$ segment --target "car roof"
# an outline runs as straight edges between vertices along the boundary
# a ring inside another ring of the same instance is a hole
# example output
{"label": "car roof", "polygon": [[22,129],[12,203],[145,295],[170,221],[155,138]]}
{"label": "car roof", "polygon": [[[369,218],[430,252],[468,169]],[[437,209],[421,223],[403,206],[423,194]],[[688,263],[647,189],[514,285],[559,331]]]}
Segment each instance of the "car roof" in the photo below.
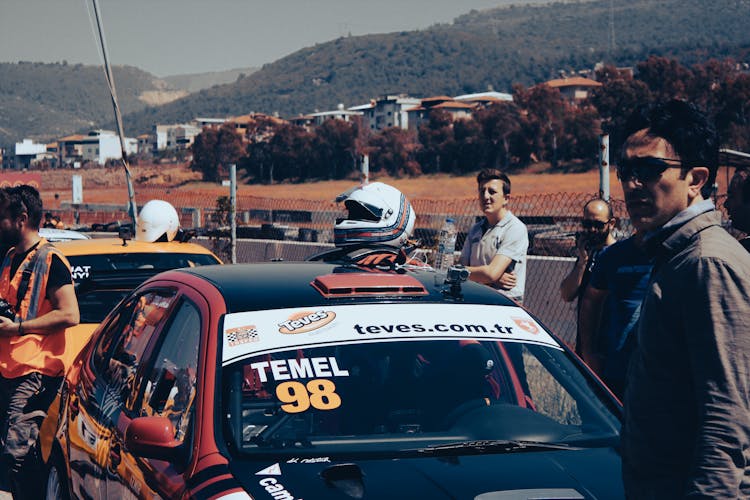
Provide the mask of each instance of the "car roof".
{"label": "car roof", "polygon": [[123,245],[123,240],[118,238],[93,238],[95,239],[58,242],[54,245],[66,256],[119,254],[132,253],[150,253],[201,254],[213,255],[211,251],[199,244],[186,242],[157,242],[153,243],[133,240],[128,240],[127,245]]}
{"label": "car roof", "polygon": [[39,235],[51,242],[58,242],[74,240],[87,240],[91,238],[88,235],[72,230],[52,228],[39,228]]}
{"label": "car roof", "polygon": [[[187,273],[208,281],[223,295],[228,313],[234,312],[338,304],[385,302],[460,302],[499,305],[517,305],[511,299],[489,287],[469,281],[461,283],[459,289],[452,291],[450,285],[444,284],[444,274],[431,269],[411,269],[398,272],[381,270],[348,264],[309,262],[269,262],[255,264],[211,265],[165,272],[159,276],[180,281],[180,273]],[[386,292],[371,292],[379,287]],[[325,289],[338,286],[338,290]]]}

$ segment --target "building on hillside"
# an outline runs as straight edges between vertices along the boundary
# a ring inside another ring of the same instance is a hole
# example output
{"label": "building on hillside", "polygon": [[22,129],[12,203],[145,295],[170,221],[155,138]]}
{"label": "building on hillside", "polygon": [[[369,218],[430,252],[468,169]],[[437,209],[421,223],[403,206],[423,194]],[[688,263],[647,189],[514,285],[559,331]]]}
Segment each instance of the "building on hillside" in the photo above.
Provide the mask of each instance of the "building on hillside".
{"label": "building on hillside", "polygon": [[[58,139],[58,145],[59,165],[79,167],[88,162],[93,162],[103,166],[110,160],[117,160],[122,158],[122,151],[119,136],[112,131],[102,130],[95,130],[86,135],[72,135]],[[125,154],[130,155],[138,153],[138,139],[132,138],[125,138]]]}
{"label": "building on hillside", "polygon": [[46,144],[35,143],[30,139],[23,139],[21,143],[15,143],[15,147],[14,154],[15,158],[14,162],[15,168],[23,170],[31,168],[37,161],[42,161],[47,154],[47,148]]}
{"label": "building on hillside", "polygon": [[347,122],[351,122],[363,115],[362,111],[347,109],[346,110],[343,104],[339,104],[336,110],[322,111],[315,111],[314,113],[303,115],[289,119],[289,122],[307,129],[320,125],[329,120],[339,120]]}
{"label": "building on hillside", "polygon": [[151,134],[145,133],[136,137],[138,146],[137,149],[139,154],[149,156],[152,154],[152,143],[153,143]]}
{"label": "building on hillside", "polygon": [[155,154],[159,152],[185,150],[189,148],[193,143],[195,138],[203,129],[198,125],[194,123],[192,124],[182,124],[154,125],[150,138],[151,142],[150,147],[152,153]]}
{"label": "building on hillside", "polygon": [[227,121],[227,118],[213,118],[201,117],[197,117],[192,120],[193,124],[201,129],[207,127],[213,127],[217,128]]}
{"label": "building on hillside", "polygon": [[587,98],[592,90],[603,85],[599,82],[586,78],[577,76],[568,78],[555,79],[545,82],[545,85],[559,90],[563,97],[573,104]]}
{"label": "building on hillside", "polygon": [[455,101],[469,102],[487,105],[495,102],[508,101],[513,101],[513,96],[507,93],[492,91],[477,93],[465,94],[454,97]]}
{"label": "building on hillside", "polygon": [[349,111],[363,112],[363,126],[368,128],[373,131],[380,131],[386,128],[393,127],[398,127],[404,129],[409,129],[408,115],[407,110],[420,104],[420,99],[401,94],[399,95],[389,95],[372,100],[369,105],[362,105],[348,108]]}
{"label": "building on hillside", "polygon": [[439,110],[447,114],[452,121],[471,118],[473,112],[478,105],[470,102],[462,102],[447,96],[436,96],[427,98],[421,100],[420,105],[407,110],[409,129],[416,130],[423,124],[429,122],[429,116],[432,111]]}
{"label": "building on hillside", "polygon": [[250,113],[250,114],[227,118],[226,123],[234,126],[235,130],[242,138],[246,142],[251,142],[264,141],[270,138],[275,128],[285,123],[287,121],[276,116],[267,115],[262,113]]}

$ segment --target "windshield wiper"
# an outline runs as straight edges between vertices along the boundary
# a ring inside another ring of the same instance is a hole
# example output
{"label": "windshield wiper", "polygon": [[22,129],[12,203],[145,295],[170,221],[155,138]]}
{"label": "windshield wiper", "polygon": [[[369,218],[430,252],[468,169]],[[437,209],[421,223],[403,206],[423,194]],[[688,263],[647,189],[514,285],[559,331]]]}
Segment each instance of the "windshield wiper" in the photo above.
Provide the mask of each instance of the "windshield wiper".
{"label": "windshield wiper", "polygon": [[562,450],[576,450],[581,448],[562,443],[549,443],[533,441],[515,440],[478,440],[474,441],[464,441],[431,446],[414,450],[421,454],[440,454],[449,453],[457,451],[471,451],[479,453],[489,452],[490,453],[509,453],[535,451]]}

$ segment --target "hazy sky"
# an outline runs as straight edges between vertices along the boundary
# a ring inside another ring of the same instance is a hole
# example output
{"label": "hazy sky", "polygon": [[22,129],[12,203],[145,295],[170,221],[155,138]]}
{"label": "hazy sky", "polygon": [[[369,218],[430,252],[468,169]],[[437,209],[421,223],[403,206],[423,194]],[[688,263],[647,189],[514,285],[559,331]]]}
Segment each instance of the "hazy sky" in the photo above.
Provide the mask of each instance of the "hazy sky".
{"label": "hazy sky", "polygon": [[[484,9],[514,3],[526,3],[530,0],[378,0],[99,0],[110,60],[115,65],[133,65],[159,76],[221,70],[262,65],[307,46],[344,36],[418,29],[446,22],[473,9]],[[92,0],[0,0],[0,62],[32,61],[101,64],[92,28],[93,13]]]}

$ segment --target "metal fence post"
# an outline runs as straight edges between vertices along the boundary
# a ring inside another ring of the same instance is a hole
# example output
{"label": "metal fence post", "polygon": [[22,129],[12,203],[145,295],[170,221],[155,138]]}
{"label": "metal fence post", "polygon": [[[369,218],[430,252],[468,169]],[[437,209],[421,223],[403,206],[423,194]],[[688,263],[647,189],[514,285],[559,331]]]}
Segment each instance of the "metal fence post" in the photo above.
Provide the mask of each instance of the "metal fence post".
{"label": "metal fence post", "polygon": [[599,197],[606,201],[610,201],[609,155],[609,134],[601,134],[599,138]]}
{"label": "metal fence post", "polygon": [[231,163],[230,168],[230,226],[231,234],[230,232],[231,250],[231,261],[233,265],[237,263],[236,247],[237,245],[236,230],[236,193],[237,189],[236,182],[237,182],[236,175],[236,165]]}

